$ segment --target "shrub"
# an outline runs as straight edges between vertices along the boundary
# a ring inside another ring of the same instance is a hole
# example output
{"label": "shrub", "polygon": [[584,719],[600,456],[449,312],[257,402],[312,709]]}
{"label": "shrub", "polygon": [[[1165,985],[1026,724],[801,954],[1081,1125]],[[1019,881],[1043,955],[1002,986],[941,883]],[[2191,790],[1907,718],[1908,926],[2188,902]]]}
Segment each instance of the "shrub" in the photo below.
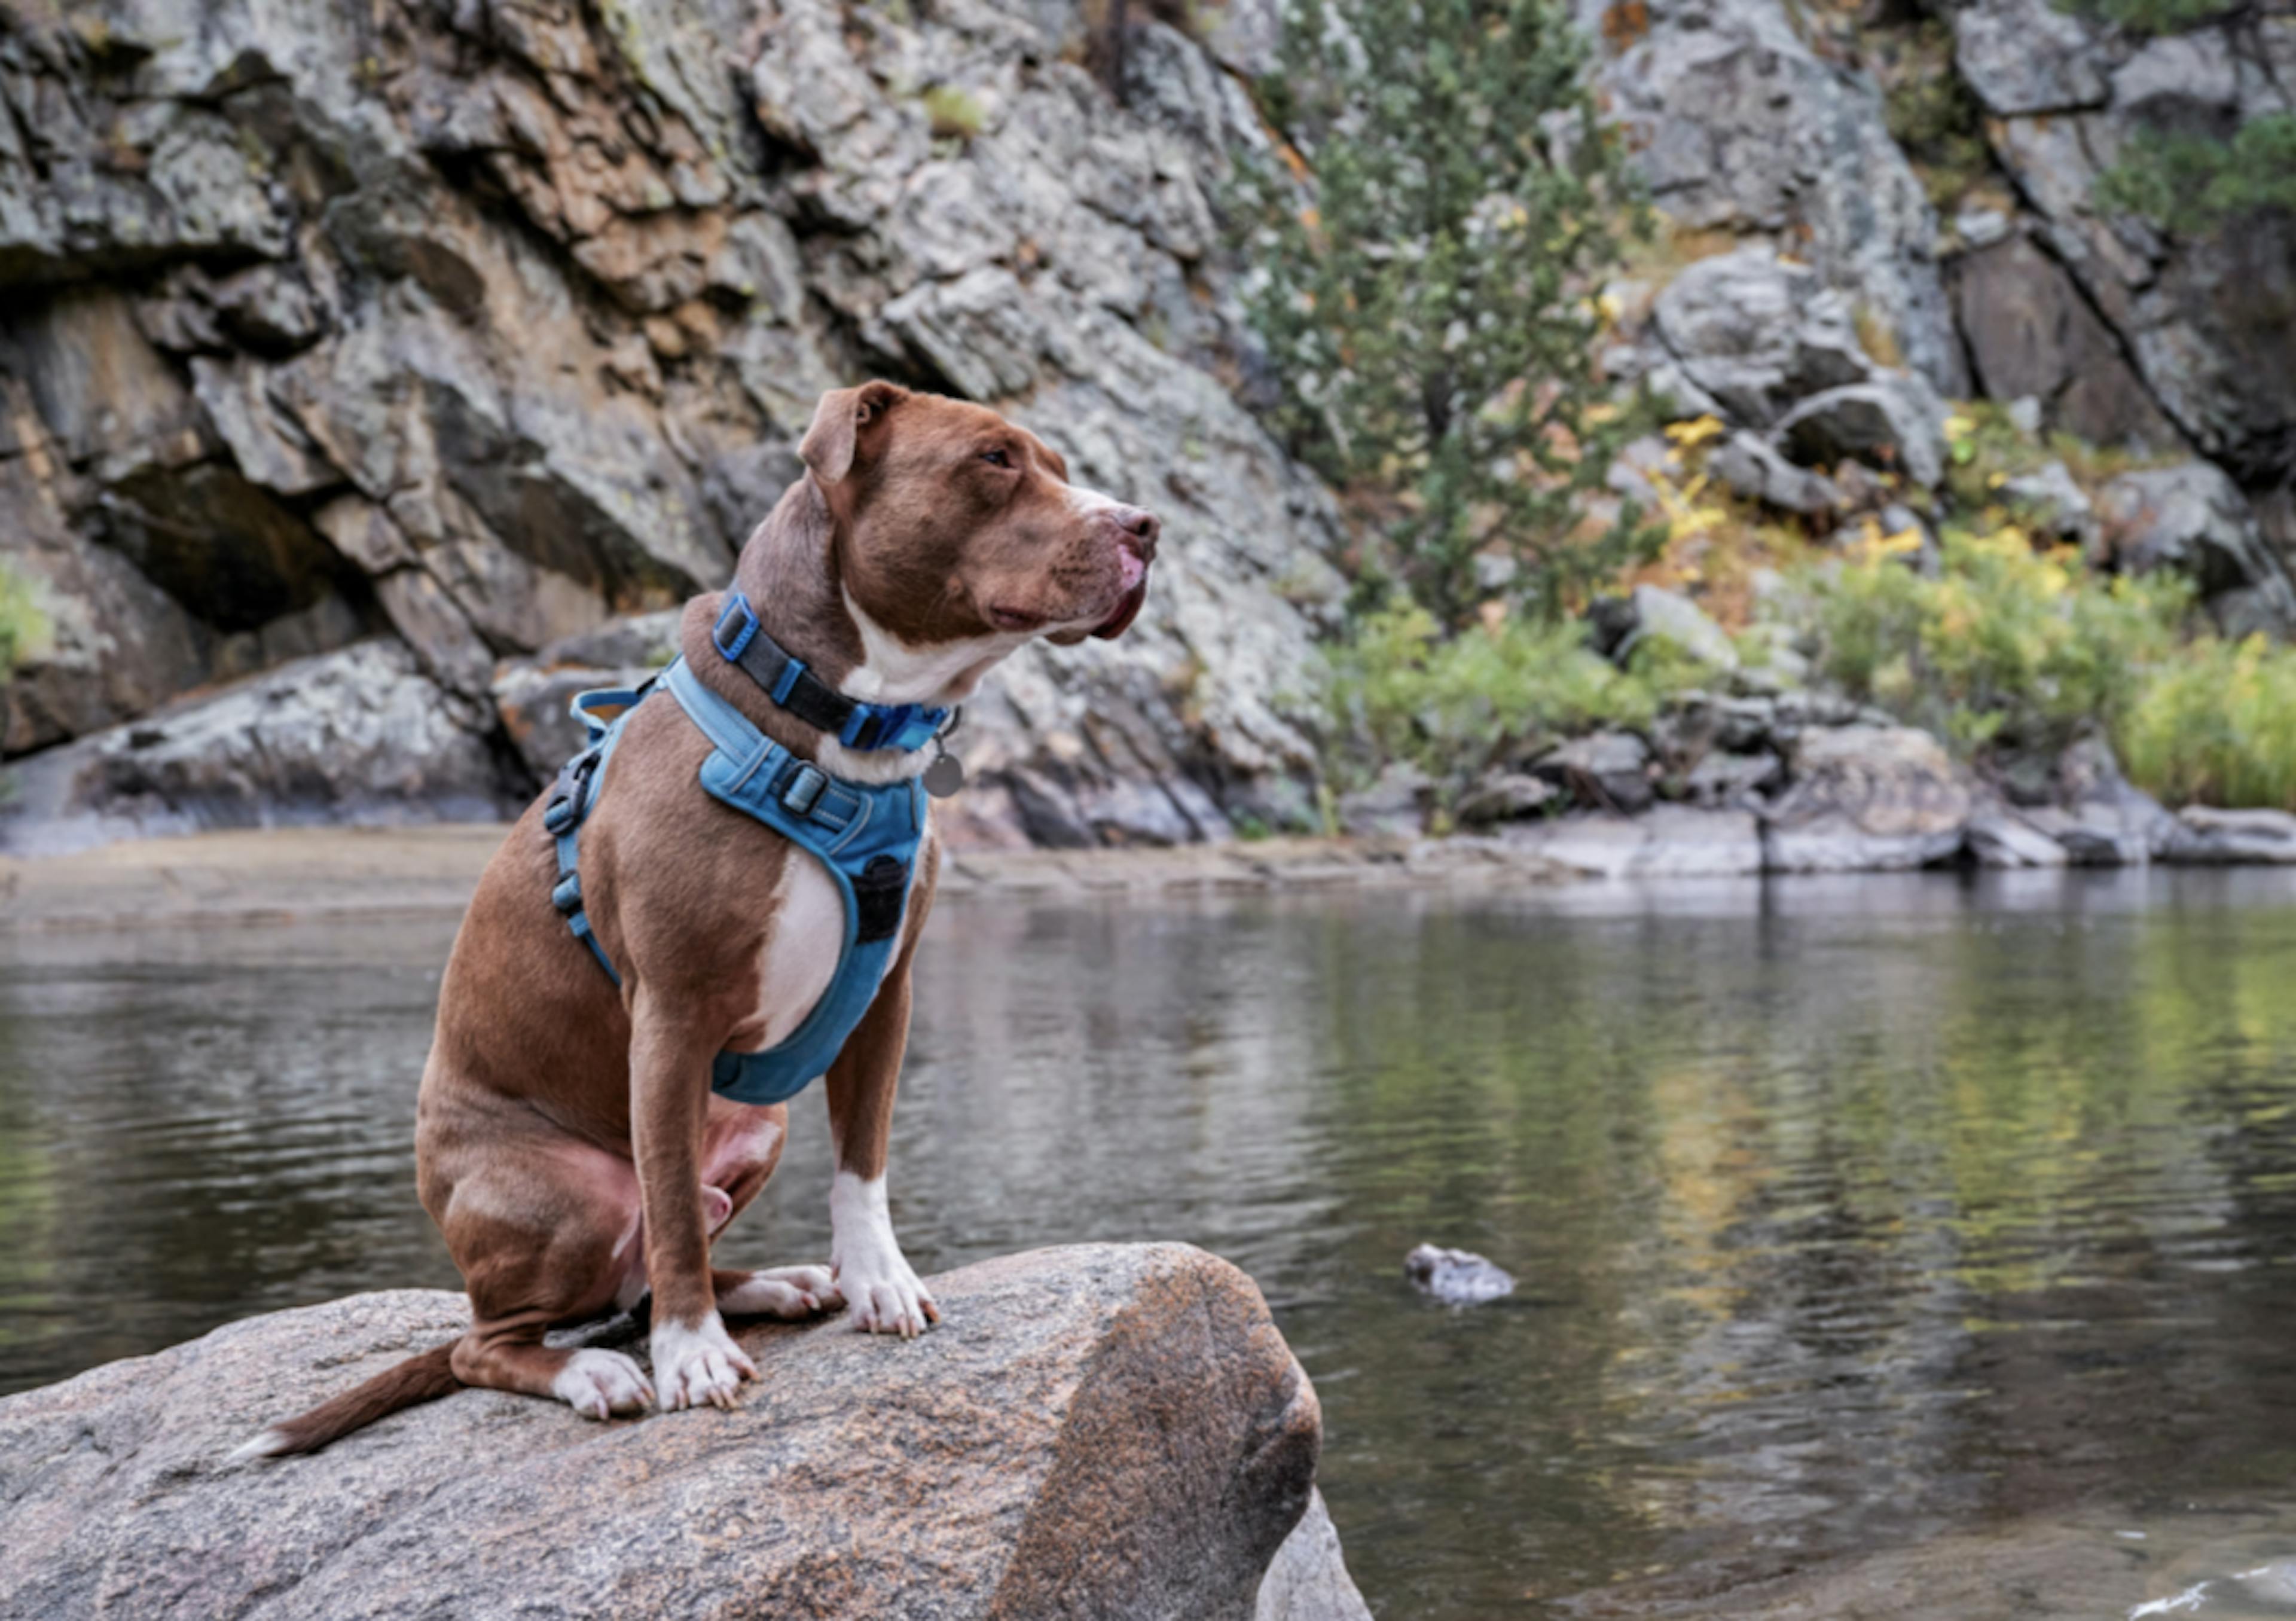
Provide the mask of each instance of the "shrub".
{"label": "shrub", "polygon": [[2117,731],[2116,740],[2125,769],[2133,780],[2168,801],[2296,809],[2296,650],[2254,636],[2236,644],[2209,637],[2195,643],[2180,659],[2156,671]]}
{"label": "shrub", "polygon": [[2126,156],[2099,179],[2098,196],[2105,207],[2142,215],[2182,233],[2197,233],[2235,223],[2262,210],[2296,211],[2296,112],[2254,118],[2225,141],[2184,133],[2152,131],[2140,135]]}
{"label": "shrub", "polygon": [[1633,519],[1578,534],[1587,497],[1636,425],[1605,403],[1591,357],[1603,317],[1591,290],[1620,255],[1615,221],[1627,190],[1616,140],[1600,128],[1581,71],[1587,47],[1556,0],[1300,0],[1284,31],[1280,70],[1259,86],[1265,108],[1291,142],[1285,160],[1242,171],[1234,201],[1242,254],[1258,266],[1246,299],[1282,397],[1275,413],[1297,454],[1356,497],[1390,549],[1370,569],[1391,565],[1413,596],[1446,626],[1461,626],[1491,590],[1488,557],[1515,564],[1508,592],[1551,614],[1648,543]]}
{"label": "shrub", "polygon": [[2011,525],[1982,536],[1950,528],[1944,534],[1939,572],[1929,577],[1908,567],[1898,554],[1919,546],[1918,536],[1866,544],[1856,557],[1805,574],[1803,583],[1816,609],[1820,669],[1851,693],[1975,750],[1992,747],[2053,749],[2098,726],[2114,730],[2131,714],[2152,673],[2175,651],[2177,626],[2189,602],[2189,587],[2173,579],[2104,578],[2088,573],[2070,547],[2038,553],[2021,530]]}
{"label": "shrub", "polygon": [[1456,788],[1504,753],[1528,753],[1562,736],[1605,725],[1647,728],[1666,701],[1700,678],[1697,667],[1661,654],[1622,671],[1588,646],[1586,625],[1496,614],[1449,637],[1427,610],[1414,604],[1385,609],[1363,618],[1349,641],[1332,650],[1329,698],[1339,732],[1357,743],[1357,765],[1366,777],[1388,761],[1409,760],[1441,784]]}

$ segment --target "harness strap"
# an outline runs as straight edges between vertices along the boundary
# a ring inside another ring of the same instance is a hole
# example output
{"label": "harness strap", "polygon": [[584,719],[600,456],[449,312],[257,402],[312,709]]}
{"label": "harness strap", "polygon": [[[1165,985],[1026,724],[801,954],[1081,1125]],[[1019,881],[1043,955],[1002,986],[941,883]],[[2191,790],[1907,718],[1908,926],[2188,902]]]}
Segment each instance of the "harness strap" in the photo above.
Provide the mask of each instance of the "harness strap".
{"label": "harness strap", "polygon": [[712,643],[722,658],[740,668],[778,705],[806,724],[835,737],[844,747],[863,751],[921,749],[937,736],[950,716],[947,709],[910,704],[882,705],[852,699],[836,690],[779,645],[762,626],[744,594],[731,590],[712,630]]}
{"label": "harness strap", "polygon": [[[578,872],[578,834],[596,802],[601,779],[620,735],[619,723],[661,683],[719,753],[736,763],[734,787],[764,772],[766,793],[792,816],[824,830],[824,848],[832,852],[868,818],[865,798],[761,733],[734,706],[707,687],[681,658],[638,688],[586,690],[571,700],[569,711],[586,727],[590,745],[563,765],[544,807],[543,823],[554,839],[558,871],[551,902],[617,988],[622,980],[588,921]],[[598,710],[621,710],[612,722],[602,717]]]}

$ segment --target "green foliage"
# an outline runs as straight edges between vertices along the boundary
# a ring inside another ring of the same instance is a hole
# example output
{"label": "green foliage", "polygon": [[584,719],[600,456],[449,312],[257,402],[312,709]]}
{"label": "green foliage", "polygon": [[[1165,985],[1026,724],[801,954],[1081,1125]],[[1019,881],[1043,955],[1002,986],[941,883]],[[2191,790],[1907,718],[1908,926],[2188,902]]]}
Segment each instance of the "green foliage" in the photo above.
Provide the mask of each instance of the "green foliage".
{"label": "green foliage", "polygon": [[2296,811],[2296,650],[2255,636],[2237,644],[2206,637],[2155,674],[2120,727],[2117,739],[2124,767],[2133,779],[2170,803],[2197,801],[2234,806],[2269,806]]}
{"label": "green foliage", "polygon": [[1929,18],[1907,31],[1897,48],[1903,60],[1893,62],[1886,82],[1884,114],[1887,127],[1921,176],[1933,206],[1949,207],[1989,175],[1992,161],[1984,132],[1982,107],[1952,65],[1953,37],[1949,22]]}
{"label": "green foliage", "polygon": [[2010,527],[1982,536],[1949,529],[1942,540],[1942,566],[1934,577],[1912,569],[1884,544],[1830,569],[1808,569],[1802,580],[1816,610],[1820,668],[1851,693],[1974,749],[1993,746],[2058,749],[2098,725],[2115,731],[2133,714],[2154,672],[2172,657],[2190,588],[2174,579],[2106,579],[2088,573],[2070,552],[2037,553],[2021,530]]}
{"label": "green foliage", "polygon": [[2066,8],[2084,12],[2139,34],[2163,34],[2179,32],[2219,19],[2236,8],[2239,0],[2089,0]]}
{"label": "green foliage", "polygon": [[4,565],[0,565],[0,681],[32,654],[46,634],[46,623],[33,601],[29,587]]}
{"label": "green foliage", "polygon": [[1496,554],[1517,564],[1513,592],[1551,613],[1648,544],[1631,517],[1604,533],[1574,535],[1585,502],[1633,425],[1603,400],[1590,359],[1603,319],[1588,292],[1621,250],[1615,225],[1627,189],[1615,142],[1600,129],[1581,72],[1586,48],[1563,6],[1548,0],[1301,0],[1285,31],[1280,71],[1261,86],[1264,103],[1305,158],[1245,171],[1235,199],[1242,252],[1258,268],[1248,302],[1283,394],[1276,414],[1299,454],[1376,516],[1391,562],[1412,595],[1447,625],[1461,625],[1488,592],[1478,583],[1480,560]]}
{"label": "green foliage", "polygon": [[1356,741],[1366,777],[1388,761],[1409,760],[1439,783],[1456,787],[1503,752],[1534,749],[1544,741],[1601,726],[1648,727],[1668,700],[1706,674],[1678,656],[1657,656],[1622,671],[1587,645],[1586,625],[1517,617],[1495,618],[1447,637],[1426,609],[1406,604],[1374,612],[1359,622],[1350,641],[1332,651],[1329,698],[1338,732]]}
{"label": "green foliage", "polygon": [[2267,209],[2296,211],[2296,113],[2283,112],[2252,119],[2226,141],[2170,132],[2148,132],[2135,142],[2129,152],[2101,178],[2097,195],[2105,207],[2140,215],[2188,235],[2219,228]]}

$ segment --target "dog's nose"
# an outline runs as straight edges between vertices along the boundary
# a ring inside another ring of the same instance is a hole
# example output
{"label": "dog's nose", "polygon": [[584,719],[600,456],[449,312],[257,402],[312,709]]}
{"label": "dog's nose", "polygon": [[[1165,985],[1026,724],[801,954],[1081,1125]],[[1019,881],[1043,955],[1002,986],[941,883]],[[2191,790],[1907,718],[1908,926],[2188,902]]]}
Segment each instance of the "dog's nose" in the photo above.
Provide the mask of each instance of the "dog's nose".
{"label": "dog's nose", "polygon": [[1153,561],[1161,528],[1160,519],[1142,508],[1120,507],[1114,516],[1126,544],[1144,563]]}

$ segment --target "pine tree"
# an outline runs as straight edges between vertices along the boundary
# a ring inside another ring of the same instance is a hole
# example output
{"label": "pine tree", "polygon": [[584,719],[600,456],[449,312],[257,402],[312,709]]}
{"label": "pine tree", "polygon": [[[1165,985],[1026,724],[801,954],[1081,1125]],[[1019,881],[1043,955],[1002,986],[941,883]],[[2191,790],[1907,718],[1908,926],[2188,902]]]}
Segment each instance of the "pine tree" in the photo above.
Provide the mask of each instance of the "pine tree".
{"label": "pine tree", "polygon": [[1587,495],[1597,486],[1626,426],[1593,375],[1600,273],[1616,262],[1629,192],[1614,143],[1601,131],[1583,75],[1586,50],[1564,8],[1548,0],[1294,0],[1277,72],[1260,84],[1262,106],[1283,139],[1285,162],[1248,171],[1239,196],[1242,248],[1255,266],[1247,300],[1283,395],[1276,414],[1296,453],[1379,517],[1386,561],[1409,593],[1447,624],[1458,625],[1495,592],[1493,558],[1515,565],[1503,592],[1550,615],[1618,568],[1644,539],[1631,521],[1581,535]]}

